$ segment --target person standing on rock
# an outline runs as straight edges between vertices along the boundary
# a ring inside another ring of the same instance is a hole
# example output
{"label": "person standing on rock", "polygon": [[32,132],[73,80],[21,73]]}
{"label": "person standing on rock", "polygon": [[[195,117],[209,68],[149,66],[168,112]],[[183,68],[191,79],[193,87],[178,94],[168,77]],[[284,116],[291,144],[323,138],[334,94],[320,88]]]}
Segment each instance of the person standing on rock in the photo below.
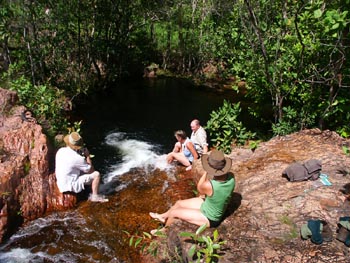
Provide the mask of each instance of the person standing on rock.
{"label": "person standing on rock", "polygon": [[151,231],[151,235],[158,235],[167,229],[165,228],[173,223],[175,219],[180,219],[199,226],[205,225],[209,227],[217,227],[221,222],[232,195],[235,185],[235,180],[232,173],[228,172],[231,168],[232,162],[230,158],[224,156],[223,152],[217,150],[213,150],[208,154],[203,154],[201,159],[203,168],[205,171],[201,177],[197,185],[197,189],[200,195],[205,195],[205,198],[197,197],[178,201],[168,210],[164,213],[160,214],[152,212],[149,213],[151,217],[165,224],[165,226],[161,229],[155,229]]}
{"label": "person standing on rock", "polygon": [[188,171],[192,169],[192,164],[194,160],[199,158],[199,156],[191,140],[187,137],[186,133],[182,130],[177,130],[174,135],[177,141],[174,146],[173,151],[168,154],[166,158],[166,159],[169,164],[176,160],[186,167],[186,171]]}
{"label": "person standing on rock", "polygon": [[207,153],[208,151],[207,135],[205,130],[204,129],[200,124],[200,121],[196,119],[195,119],[191,121],[190,126],[192,131],[190,139],[193,142],[197,152],[200,155]]}
{"label": "person standing on rock", "polygon": [[55,172],[57,181],[57,185],[61,193],[68,192],[78,193],[85,189],[85,185],[92,185],[92,193],[89,198],[90,201],[95,202],[107,202],[108,200],[103,196],[98,194],[98,192],[100,181],[100,173],[94,170],[89,152],[87,148],[83,147],[83,139],[77,132],[73,132],[63,138],[66,145],[66,147],[62,147],[57,151],[55,161]]}

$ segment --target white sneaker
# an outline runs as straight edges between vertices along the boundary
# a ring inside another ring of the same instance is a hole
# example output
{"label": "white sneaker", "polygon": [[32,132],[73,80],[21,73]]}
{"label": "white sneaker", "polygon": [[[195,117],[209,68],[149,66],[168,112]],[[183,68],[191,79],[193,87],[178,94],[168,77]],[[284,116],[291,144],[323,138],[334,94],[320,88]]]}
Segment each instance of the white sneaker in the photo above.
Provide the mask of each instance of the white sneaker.
{"label": "white sneaker", "polygon": [[185,168],[187,169],[184,170],[189,171],[192,169],[192,165],[189,166]]}
{"label": "white sneaker", "polygon": [[90,201],[93,202],[107,202],[110,200],[104,197],[106,196],[102,195],[99,195],[91,194],[89,198]]}

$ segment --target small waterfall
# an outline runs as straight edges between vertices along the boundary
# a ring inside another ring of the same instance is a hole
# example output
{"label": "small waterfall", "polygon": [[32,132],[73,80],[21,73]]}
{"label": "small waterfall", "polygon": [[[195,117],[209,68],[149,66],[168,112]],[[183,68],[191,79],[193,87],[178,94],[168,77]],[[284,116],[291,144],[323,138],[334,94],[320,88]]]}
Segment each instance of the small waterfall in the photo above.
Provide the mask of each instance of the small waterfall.
{"label": "small waterfall", "polygon": [[[108,171],[103,177],[104,182],[101,186],[101,192],[108,194],[110,202],[99,206],[100,211],[95,214],[95,206],[100,204],[93,204],[89,202],[81,203],[77,210],[54,213],[44,218],[40,218],[30,222],[10,238],[0,249],[0,262],[9,263],[16,263],[29,262],[33,263],[52,262],[120,262],[120,253],[115,247],[115,241],[111,240],[117,236],[121,239],[120,227],[125,223],[109,221],[110,225],[104,225],[102,230],[95,222],[101,222],[107,218],[118,217],[121,221],[124,215],[119,209],[120,203],[113,203],[120,191],[128,187],[135,180],[117,180],[122,176],[134,169],[139,169],[136,175],[148,177],[153,175],[154,170],[166,171],[167,176],[175,173],[175,167],[166,163],[166,154],[158,154],[158,145],[153,145],[147,142],[135,139],[129,134],[121,132],[111,132],[105,138],[103,145],[115,149],[115,156],[111,156],[111,160],[115,160],[115,163],[111,162],[107,169]],[[140,208],[130,206],[130,209],[138,210]],[[117,181],[117,188],[112,182]],[[162,184],[168,184],[165,179]],[[87,213],[84,209],[93,211]],[[119,211],[122,215],[118,216]]]}
{"label": "small waterfall", "polygon": [[127,134],[122,132],[113,132],[106,136],[105,141],[106,145],[113,147],[117,151],[121,158],[120,162],[110,165],[108,174],[104,176],[104,182],[108,183],[115,178],[130,171],[131,169],[136,168],[141,168],[149,172],[155,169],[159,169],[163,171],[170,171],[174,166],[167,164],[166,159],[166,154],[157,154],[158,147],[147,142],[142,141],[135,139],[129,138]]}

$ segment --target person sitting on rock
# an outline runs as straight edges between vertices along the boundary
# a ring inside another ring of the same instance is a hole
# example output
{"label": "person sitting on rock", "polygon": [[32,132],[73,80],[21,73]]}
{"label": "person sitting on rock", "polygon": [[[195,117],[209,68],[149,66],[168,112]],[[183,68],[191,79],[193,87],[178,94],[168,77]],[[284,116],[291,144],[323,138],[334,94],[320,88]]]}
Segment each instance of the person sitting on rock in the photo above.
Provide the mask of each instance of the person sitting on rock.
{"label": "person sitting on rock", "polygon": [[[165,227],[159,230],[157,229],[151,231],[151,235],[157,235],[161,232],[165,231],[166,228],[173,223],[175,219],[180,219],[199,226],[205,225],[209,227],[217,227],[221,222],[232,195],[235,185],[235,180],[232,173],[228,172],[231,168],[232,162],[230,158],[226,157],[225,156],[222,151],[214,150],[207,154],[203,154],[201,159],[203,168],[205,171],[198,182],[197,187],[200,196],[188,199],[178,201],[168,210],[165,213],[159,214],[152,212],[149,213],[151,217],[165,224]],[[205,197],[201,198],[203,194]]]}
{"label": "person sitting on rock", "polygon": [[183,130],[177,130],[174,135],[177,140],[174,147],[172,152],[167,155],[167,162],[170,163],[174,161],[175,160],[179,161],[182,165],[187,166],[186,171],[188,171],[192,169],[192,164],[194,160],[199,158],[199,156],[196,150],[195,149],[194,145]]}
{"label": "person sitting on rock", "polygon": [[61,193],[70,192],[78,193],[85,189],[85,185],[91,184],[92,188],[92,193],[89,198],[90,201],[95,202],[107,202],[108,200],[103,196],[98,194],[98,192],[100,181],[100,173],[94,170],[89,152],[87,148],[83,147],[83,139],[77,132],[73,132],[70,134],[65,136],[64,139],[66,146],[59,149],[56,154],[55,162],[55,172],[57,181],[57,185]]}
{"label": "person sitting on rock", "polygon": [[207,134],[203,127],[200,125],[200,121],[196,119],[195,119],[191,121],[190,126],[192,131],[191,136],[190,138],[193,143],[198,154],[201,155],[208,152]]}

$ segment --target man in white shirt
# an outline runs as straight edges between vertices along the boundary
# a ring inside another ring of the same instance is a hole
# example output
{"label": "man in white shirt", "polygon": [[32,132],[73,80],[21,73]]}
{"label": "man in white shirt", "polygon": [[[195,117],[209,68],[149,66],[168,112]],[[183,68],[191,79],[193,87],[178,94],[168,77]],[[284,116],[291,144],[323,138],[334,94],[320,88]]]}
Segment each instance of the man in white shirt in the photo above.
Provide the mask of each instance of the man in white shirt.
{"label": "man in white shirt", "polygon": [[200,124],[199,120],[195,119],[191,121],[190,126],[192,131],[191,138],[190,138],[194,145],[198,154],[201,155],[208,152],[208,148],[207,137],[206,131],[204,129]]}
{"label": "man in white shirt", "polygon": [[91,184],[92,188],[92,193],[89,198],[90,201],[95,202],[107,202],[108,200],[103,196],[98,194],[98,192],[100,181],[100,173],[94,170],[88,149],[83,146],[83,141],[78,132],[72,132],[72,133],[64,137],[64,142],[66,143],[66,147],[62,147],[57,151],[56,156],[55,172],[57,181],[57,185],[61,193],[66,192],[73,192],[78,193],[85,189],[85,185]]}

